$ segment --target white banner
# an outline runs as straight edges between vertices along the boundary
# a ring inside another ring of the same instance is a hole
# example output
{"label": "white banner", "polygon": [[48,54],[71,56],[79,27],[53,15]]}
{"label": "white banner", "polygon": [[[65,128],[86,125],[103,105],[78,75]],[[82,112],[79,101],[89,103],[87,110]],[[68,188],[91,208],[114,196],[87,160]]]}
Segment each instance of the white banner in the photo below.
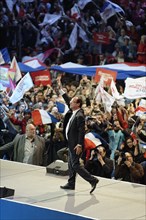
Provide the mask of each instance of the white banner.
{"label": "white banner", "polygon": [[111,112],[111,108],[114,102],[115,102],[115,98],[105,91],[100,84],[99,84],[96,89],[95,98],[96,102],[100,103],[102,100],[102,104],[103,102],[105,112]]}
{"label": "white banner", "polygon": [[13,93],[9,100],[11,100],[9,101],[13,104],[17,102],[22,99],[25,93],[26,92],[31,89],[34,85],[32,81],[31,77],[29,73],[27,73],[21,80],[17,85],[13,92]]}
{"label": "white banner", "polygon": [[112,106],[115,101],[115,98],[112,96],[102,88],[101,89],[101,96],[102,100],[105,110],[105,112],[111,112],[111,110]]}
{"label": "white banner", "polygon": [[112,80],[114,79],[112,79],[110,87],[112,95],[115,99],[119,99],[120,97],[119,93],[117,89],[114,81]]}
{"label": "white banner", "polygon": [[125,81],[126,87],[125,85],[124,97],[128,98],[129,99],[135,99],[139,98],[146,97],[146,77],[142,77],[135,79],[131,78],[127,78]]}
{"label": "white banner", "polygon": [[114,79],[112,79],[110,87],[112,95],[115,99],[115,100],[119,106],[122,106],[120,105],[125,106],[125,100],[123,96],[124,95],[120,95],[117,89],[114,81],[112,80]]}
{"label": "white banner", "polygon": [[45,16],[43,22],[38,25],[43,26],[47,24],[52,25],[53,24],[61,18],[61,15],[50,14],[49,13],[45,14]]}
{"label": "white banner", "polygon": [[89,42],[88,36],[87,35],[85,31],[78,25],[79,29],[79,36],[83,41],[88,42]]}

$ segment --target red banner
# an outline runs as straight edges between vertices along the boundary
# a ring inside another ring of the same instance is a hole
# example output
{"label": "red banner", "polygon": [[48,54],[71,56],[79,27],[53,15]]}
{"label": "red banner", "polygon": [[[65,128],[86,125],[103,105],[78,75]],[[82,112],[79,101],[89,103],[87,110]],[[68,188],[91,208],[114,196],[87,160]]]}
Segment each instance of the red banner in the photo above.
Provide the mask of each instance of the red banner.
{"label": "red banner", "polygon": [[40,86],[40,85],[44,85],[44,86],[49,84],[50,85],[51,85],[51,81],[50,72],[49,70],[41,70],[43,71],[32,72],[31,75],[33,81],[35,85]]}
{"label": "red banner", "polygon": [[110,85],[111,83],[112,78],[115,82],[117,76],[117,72],[115,71],[109,70],[102,68],[97,68],[96,70],[95,79],[94,77],[95,82],[99,82],[101,78],[102,77],[103,77],[104,85]]}
{"label": "red banner", "polygon": [[93,36],[93,41],[96,43],[106,44],[110,44],[110,41],[108,33],[94,33]]}

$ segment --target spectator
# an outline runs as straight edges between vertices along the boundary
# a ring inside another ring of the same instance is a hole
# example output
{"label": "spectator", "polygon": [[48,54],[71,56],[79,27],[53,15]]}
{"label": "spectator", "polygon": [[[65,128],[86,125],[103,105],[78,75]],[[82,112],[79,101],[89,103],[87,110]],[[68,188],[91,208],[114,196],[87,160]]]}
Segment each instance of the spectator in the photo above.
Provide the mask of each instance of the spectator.
{"label": "spectator", "polygon": [[106,155],[106,151],[104,147],[102,146],[98,146],[98,147],[92,150],[91,151],[91,155],[89,159],[85,164],[85,168],[93,175],[100,176],[106,178],[111,178],[111,176],[113,169],[113,160],[109,159]]}
{"label": "spectator", "polygon": [[137,59],[139,63],[146,64],[146,35],[142,35],[141,38],[140,42],[138,46],[137,53]]}
{"label": "spectator", "polygon": [[115,179],[119,179],[123,181],[126,181],[136,183],[141,183],[142,179],[143,175],[144,177],[144,172],[143,168],[141,164],[137,163],[134,162],[132,154],[128,152],[127,152],[122,155],[119,155],[118,161],[116,166],[115,169],[115,175],[114,173]]}
{"label": "spectator", "polygon": [[41,166],[44,165],[45,159],[45,139],[37,135],[36,134],[36,129],[34,125],[32,124],[28,124],[26,127],[26,134],[18,135],[17,134],[13,141],[8,143],[0,148],[0,152],[2,152],[3,156],[6,152],[10,151],[9,152],[13,153],[13,160],[19,162],[30,164],[37,165]]}
{"label": "spectator", "polygon": [[26,131],[26,127],[28,122],[31,118],[31,113],[29,109],[25,110],[24,113],[23,111],[21,116],[22,118],[23,119],[17,118],[15,116],[13,112],[12,114],[10,113],[8,114],[9,116],[10,121],[15,125],[19,125],[21,129],[21,132],[20,133],[24,134]]}
{"label": "spectator", "polygon": [[136,127],[136,132],[140,147],[140,150],[144,144],[145,146],[146,144],[146,116],[144,113],[143,115],[139,117],[139,121]]}
{"label": "spectator", "polygon": [[108,132],[109,140],[109,144],[111,152],[110,158],[113,159],[114,159],[114,155],[116,150],[119,150],[121,145],[125,139],[125,138],[122,127],[121,128],[120,124],[118,120],[115,120],[113,124],[113,127],[110,123],[107,131]]}
{"label": "spectator", "polygon": [[127,152],[128,152],[132,153],[134,160],[134,161],[139,163],[143,161],[143,157],[141,153],[140,152],[139,146],[137,140],[132,138],[131,136],[129,137],[127,137],[125,141],[124,141],[120,147],[120,151],[124,153]]}

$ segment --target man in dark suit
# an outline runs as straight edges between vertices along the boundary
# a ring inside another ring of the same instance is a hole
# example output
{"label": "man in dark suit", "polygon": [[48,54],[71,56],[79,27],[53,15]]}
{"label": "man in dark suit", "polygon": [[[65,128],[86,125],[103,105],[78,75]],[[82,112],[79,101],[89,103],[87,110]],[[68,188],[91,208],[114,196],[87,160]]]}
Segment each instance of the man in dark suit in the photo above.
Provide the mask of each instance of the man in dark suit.
{"label": "man in dark suit", "polygon": [[32,124],[28,124],[26,127],[26,134],[20,135],[21,134],[17,134],[13,141],[8,143],[4,145],[0,148],[0,154],[3,155],[8,152],[13,152],[13,160],[19,162],[36,165],[44,165],[45,157],[45,139],[37,135],[36,134],[36,129],[34,125]]}
{"label": "man in dark suit", "polygon": [[77,172],[80,176],[91,184],[91,189],[90,194],[94,191],[99,180],[90,174],[80,163],[80,157],[84,149],[84,145],[85,125],[85,119],[83,110],[81,109],[82,103],[82,99],[78,97],[74,97],[70,100],[66,93],[61,89],[61,83],[58,79],[58,83],[60,88],[60,94],[61,94],[68,105],[70,109],[66,114],[64,118],[64,132],[67,143],[69,150],[69,157],[68,161],[69,175],[68,183],[65,185],[60,187],[63,189],[67,189],[74,190],[75,188],[76,174]]}

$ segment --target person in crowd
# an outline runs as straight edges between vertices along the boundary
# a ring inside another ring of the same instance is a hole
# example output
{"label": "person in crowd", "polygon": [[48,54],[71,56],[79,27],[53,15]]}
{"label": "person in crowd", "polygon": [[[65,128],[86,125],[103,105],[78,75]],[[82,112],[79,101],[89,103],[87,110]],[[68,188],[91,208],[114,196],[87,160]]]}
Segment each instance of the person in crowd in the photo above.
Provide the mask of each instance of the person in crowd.
{"label": "person in crowd", "polygon": [[140,147],[140,151],[141,149],[143,146],[144,145],[146,145],[146,115],[144,114],[140,116],[137,120],[136,128],[135,129],[139,143]]}
{"label": "person in crowd", "polygon": [[120,31],[120,36],[118,38],[118,43],[120,47],[124,46],[125,44],[125,37],[129,37],[126,35],[126,31],[123,27]]}
{"label": "person in crowd", "polygon": [[0,104],[0,147],[5,144],[11,142],[18,133],[18,131],[10,120],[8,116],[7,118],[7,116],[8,109],[7,108],[3,108],[2,104],[1,106]]}
{"label": "person in crowd", "polygon": [[108,63],[107,60],[106,55],[102,53],[102,54],[99,55],[99,58],[98,65],[104,65]]}
{"label": "person in crowd", "polygon": [[133,139],[130,135],[129,137],[127,137],[123,143],[122,143],[120,147],[120,151],[124,153],[124,152],[128,152],[132,153],[133,157],[135,162],[139,162],[139,163],[143,161],[143,156],[140,151],[139,145],[137,139]]}
{"label": "person in crowd", "polygon": [[107,123],[104,119],[104,113],[103,115],[102,111],[98,111],[96,114],[94,123],[92,125],[92,130],[96,132],[107,141],[108,141],[107,132],[106,133]]}
{"label": "person in crowd", "polygon": [[142,179],[144,175],[144,170],[141,164],[139,163],[134,162],[132,153],[128,152],[123,153],[125,154],[120,154],[117,160],[117,165],[115,167],[115,171],[114,175],[115,179],[119,179],[123,181],[126,181],[136,183],[141,183]]}
{"label": "person in crowd", "polygon": [[145,158],[145,161],[141,162],[141,164],[144,170],[144,175],[141,182],[142,184],[146,185],[146,148],[143,150],[145,150],[144,154]]}
{"label": "person in crowd", "polygon": [[141,38],[140,42],[138,46],[137,53],[137,59],[139,63],[146,64],[146,35],[142,35]]}
{"label": "person in crowd", "polygon": [[125,139],[125,138],[122,127],[121,128],[120,124],[118,120],[115,120],[112,126],[112,124],[109,124],[107,131],[109,138],[109,144],[111,152],[110,158],[113,159],[114,159],[114,155],[116,150],[119,150],[121,145]]}
{"label": "person in crowd", "polygon": [[62,148],[65,147],[65,143],[66,145],[65,140],[63,134],[63,124],[62,122],[58,122],[58,124],[57,122],[54,129],[54,133],[52,141],[54,142],[54,147],[56,151],[56,152]]}
{"label": "person in crowd", "polygon": [[17,134],[16,136],[13,140],[13,141],[8,143],[0,148],[0,152],[2,156],[7,152],[9,151],[9,152],[14,155],[12,156],[13,160],[18,162],[36,165],[42,166],[45,161],[45,139],[37,135],[36,134],[36,129],[34,125],[32,124],[27,124],[26,129],[26,134],[21,134],[23,135]]}
{"label": "person in crowd", "polygon": [[28,108],[27,110],[24,110],[21,114],[21,118],[17,118],[13,112],[9,112],[8,115],[11,122],[15,125],[19,125],[21,130],[21,133],[24,134],[25,134],[26,130],[26,126],[29,120],[31,120],[31,112]]}
{"label": "person in crowd", "polygon": [[80,157],[84,149],[84,145],[85,125],[85,119],[83,111],[81,108],[82,106],[82,101],[79,97],[75,96],[70,100],[68,96],[64,92],[61,88],[62,88],[60,79],[58,79],[58,84],[63,97],[68,105],[70,109],[66,114],[64,118],[64,128],[65,136],[69,150],[68,166],[69,168],[69,176],[68,183],[65,185],[61,186],[62,189],[69,189],[73,190],[75,189],[76,177],[77,172],[84,180],[88,181],[91,185],[91,189],[90,194],[94,191],[99,180],[90,174],[80,163]]}
{"label": "person in crowd", "polygon": [[100,176],[106,178],[111,178],[111,176],[113,169],[113,160],[109,159],[106,155],[106,150],[102,145],[95,148],[92,151],[91,149],[91,154],[89,160],[88,159],[85,165],[85,168],[92,174],[96,176]]}

